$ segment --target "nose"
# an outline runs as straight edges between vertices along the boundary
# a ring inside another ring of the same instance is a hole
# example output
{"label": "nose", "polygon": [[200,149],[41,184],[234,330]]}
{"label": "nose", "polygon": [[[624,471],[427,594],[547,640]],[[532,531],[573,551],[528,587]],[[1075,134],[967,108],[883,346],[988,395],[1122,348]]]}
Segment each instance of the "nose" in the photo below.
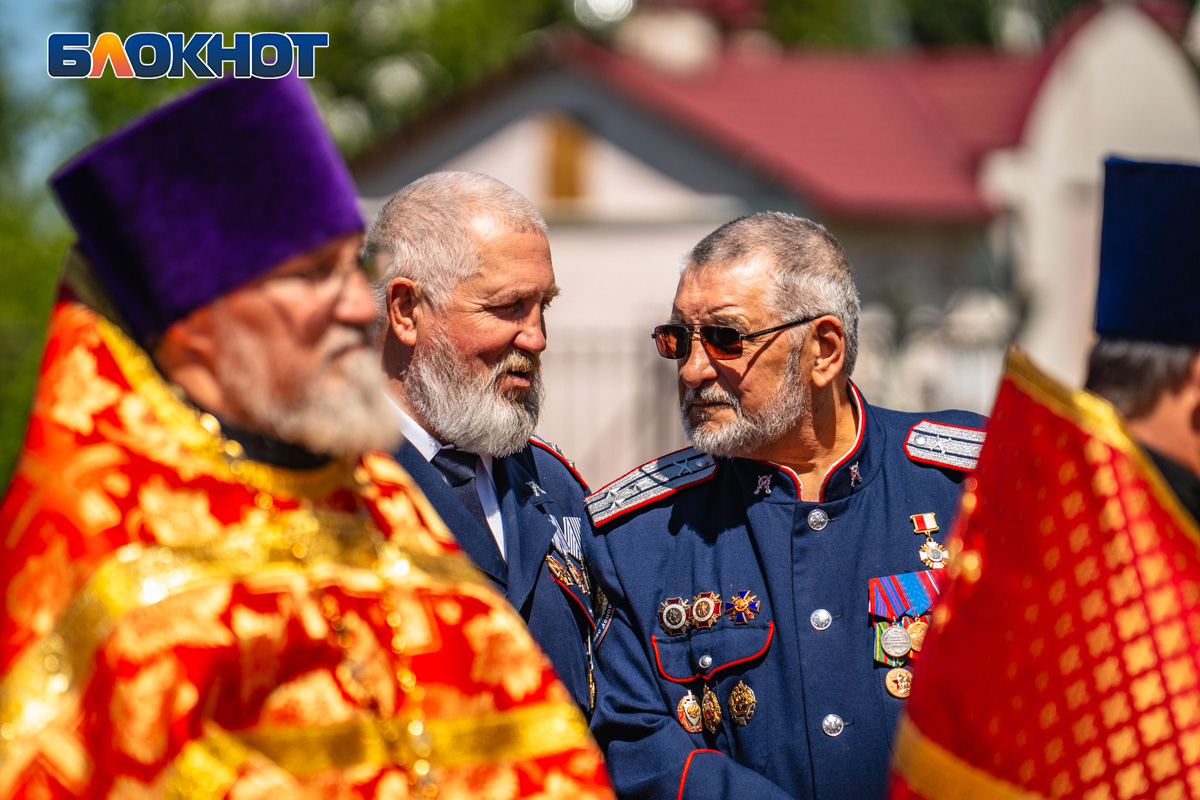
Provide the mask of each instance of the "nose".
{"label": "nose", "polygon": [[374,319],[377,309],[368,278],[362,269],[354,269],[348,275],[334,306],[334,318],[341,322],[360,327],[370,324]]}
{"label": "nose", "polygon": [[693,338],[687,358],[679,362],[679,375],[680,381],[690,388],[698,388],[705,380],[713,380],[717,378],[717,372],[712,360],[699,340],[699,331],[689,331],[689,335]]}
{"label": "nose", "polygon": [[538,354],[542,353],[546,348],[547,344],[544,314],[539,306],[533,310],[521,323],[521,328],[514,340],[514,345],[519,349]]}

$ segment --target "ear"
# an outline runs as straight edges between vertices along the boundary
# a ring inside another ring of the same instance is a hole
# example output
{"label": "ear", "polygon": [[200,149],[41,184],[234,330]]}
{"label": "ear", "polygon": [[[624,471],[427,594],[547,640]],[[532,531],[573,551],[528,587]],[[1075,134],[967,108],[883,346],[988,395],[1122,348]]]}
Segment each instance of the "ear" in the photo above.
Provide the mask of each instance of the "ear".
{"label": "ear", "polygon": [[811,333],[816,351],[816,355],[811,372],[812,385],[817,388],[825,388],[843,373],[845,354],[845,330],[841,321],[834,316],[824,316],[815,321]]}
{"label": "ear", "polygon": [[182,319],[173,323],[168,327],[154,347],[154,357],[161,367],[165,369],[177,364],[210,364],[216,347],[214,314],[212,305],[207,305],[195,310]]}
{"label": "ear", "polygon": [[409,347],[415,346],[417,338],[417,327],[421,313],[419,291],[417,285],[410,279],[398,276],[389,283],[386,296],[388,324],[392,332],[401,343]]}
{"label": "ear", "polygon": [[217,322],[211,305],[197,310],[168,327],[153,348],[154,360],[166,378],[179,386],[195,404],[215,414],[230,414],[227,398],[217,380],[214,368],[217,344],[215,334]]}

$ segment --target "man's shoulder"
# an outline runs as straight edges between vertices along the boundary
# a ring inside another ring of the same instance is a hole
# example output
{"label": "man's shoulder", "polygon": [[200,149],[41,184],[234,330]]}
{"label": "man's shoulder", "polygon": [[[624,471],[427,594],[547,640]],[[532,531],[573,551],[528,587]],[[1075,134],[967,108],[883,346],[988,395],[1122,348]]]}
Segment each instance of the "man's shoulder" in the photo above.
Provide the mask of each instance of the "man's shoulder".
{"label": "man's shoulder", "polygon": [[717,470],[714,457],[693,448],[686,448],[654,459],[632,470],[586,498],[588,513],[596,527],[626,522],[660,501],[685,489],[711,479]]}
{"label": "man's shoulder", "polygon": [[986,417],[973,412],[960,410],[947,410],[928,412],[906,412],[874,407],[872,411],[888,434],[889,442],[898,441],[906,457],[911,462],[965,472],[975,469],[980,451],[985,441]]}
{"label": "man's shoulder", "polygon": [[555,444],[535,435],[531,437],[529,444],[520,453],[533,462],[539,475],[547,478],[564,482],[573,488],[581,490],[585,496],[590,490],[586,482],[575,466],[575,462],[567,458],[560,448]]}

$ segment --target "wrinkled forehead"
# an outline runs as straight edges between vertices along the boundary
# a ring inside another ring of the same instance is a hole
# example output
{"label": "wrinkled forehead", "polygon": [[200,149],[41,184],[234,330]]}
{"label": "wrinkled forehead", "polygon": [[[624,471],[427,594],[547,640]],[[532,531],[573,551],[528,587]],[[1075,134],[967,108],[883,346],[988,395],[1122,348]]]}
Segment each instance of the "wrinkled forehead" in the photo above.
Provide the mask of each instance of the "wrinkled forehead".
{"label": "wrinkled forehead", "polygon": [[672,315],[682,319],[725,316],[732,314],[750,318],[767,314],[766,304],[771,278],[769,263],[762,258],[749,258],[733,262],[712,262],[702,265],[690,262],[682,272],[673,303]]}

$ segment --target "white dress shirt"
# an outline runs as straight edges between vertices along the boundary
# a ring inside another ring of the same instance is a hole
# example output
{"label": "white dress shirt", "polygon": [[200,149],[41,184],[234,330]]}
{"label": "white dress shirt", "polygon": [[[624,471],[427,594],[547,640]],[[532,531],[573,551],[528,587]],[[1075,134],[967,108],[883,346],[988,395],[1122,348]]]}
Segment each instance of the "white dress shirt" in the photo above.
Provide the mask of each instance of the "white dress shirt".
{"label": "white dress shirt", "polygon": [[[476,468],[476,489],[483,510],[502,557],[507,560],[503,522],[493,477],[493,457],[485,454],[477,454],[479,459]],[[431,461],[442,448],[457,449],[452,445],[444,445],[423,428],[414,420],[389,397],[397,413],[401,431],[405,437],[427,461]],[[439,471],[439,475],[449,484],[448,480]]]}

